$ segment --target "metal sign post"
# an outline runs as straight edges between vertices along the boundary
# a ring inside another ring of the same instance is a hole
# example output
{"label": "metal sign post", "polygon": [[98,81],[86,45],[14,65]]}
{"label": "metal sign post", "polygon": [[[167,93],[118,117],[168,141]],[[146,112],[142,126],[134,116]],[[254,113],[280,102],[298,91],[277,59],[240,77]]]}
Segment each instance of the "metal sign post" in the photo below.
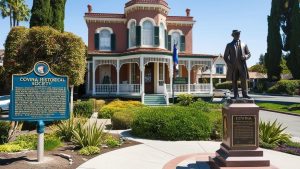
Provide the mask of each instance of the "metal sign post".
{"label": "metal sign post", "polygon": [[37,152],[37,156],[38,162],[42,162],[44,157],[44,134],[45,126],[44,121],[40,120],[41,121],[38,121],[37,127],[38,139]]}

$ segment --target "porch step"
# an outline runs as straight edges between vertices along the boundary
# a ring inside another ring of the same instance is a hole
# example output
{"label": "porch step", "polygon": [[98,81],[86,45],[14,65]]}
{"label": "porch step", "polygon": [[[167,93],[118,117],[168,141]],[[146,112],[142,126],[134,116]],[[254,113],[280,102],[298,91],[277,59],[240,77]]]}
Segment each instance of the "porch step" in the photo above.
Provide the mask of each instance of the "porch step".
{"label": "porch step", "polygon": [[163,106],[168,104],[166,103],[164,95],[147,95],[147,93],[144,97],[144,103],[145,105],[156,106],[161,106],[159,105]]}

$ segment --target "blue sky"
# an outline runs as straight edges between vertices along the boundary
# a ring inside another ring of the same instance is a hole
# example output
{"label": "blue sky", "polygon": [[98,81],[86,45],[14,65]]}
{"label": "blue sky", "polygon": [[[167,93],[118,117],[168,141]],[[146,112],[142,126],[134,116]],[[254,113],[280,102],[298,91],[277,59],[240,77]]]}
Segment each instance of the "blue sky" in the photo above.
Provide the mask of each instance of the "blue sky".
{"label": "blue sky", "polygon": [[[248,66],[252,65],[258,62],[259,55],[266,52],[267,42],[266,44],[267,34],[267,15],[269,14],[271,6],[271,0],[167,0],[171,9],[169,15],[185,15],[185,8],[191,8],[191,14],[196,21],[193,31],[193,53],[210,54],[219,54],[224,52],[226,44],[232,40],[231,33],[232,29],[239,29],[242,31],[241,36],[241,40],[247,43],[252,54],[252,58],[249,59]],[[65,23],[65,31],[71,32],[83,38],[83,39],[87,44],[87,27],[83,18],[84,13],[87,11],[87,4],[92,4],[94,12],[107,13],[124,13],[124,4],[129,0],[67,0]],[[9,30],[9,18],[5,19],[0,19],[0,48],[2,48]],[[25,0],[31,9],[32,4],[32,0]],[[28,27],[28,23],[21,23],[21,25]]]}

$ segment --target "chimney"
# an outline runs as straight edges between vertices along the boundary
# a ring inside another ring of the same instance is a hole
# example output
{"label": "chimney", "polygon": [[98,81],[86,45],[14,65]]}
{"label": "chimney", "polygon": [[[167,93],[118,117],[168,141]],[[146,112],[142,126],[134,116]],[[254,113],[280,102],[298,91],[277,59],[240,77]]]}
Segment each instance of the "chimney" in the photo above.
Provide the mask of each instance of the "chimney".
{"label": "chimney", "polygon": [[191,11],[188,7],[186,10],[186,16],[188,16],[189,18],[190,14],[190,10]]}
{"label": "chimney", "polygon": [[89,4],[87,5],[88,9],[88,13],[91,13],[92,11],[92,6]]}

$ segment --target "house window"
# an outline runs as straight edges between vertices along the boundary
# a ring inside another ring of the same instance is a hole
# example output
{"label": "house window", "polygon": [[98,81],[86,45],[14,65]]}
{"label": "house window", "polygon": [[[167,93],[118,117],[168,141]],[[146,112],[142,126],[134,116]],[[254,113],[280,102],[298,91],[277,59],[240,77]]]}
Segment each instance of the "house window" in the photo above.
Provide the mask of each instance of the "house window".
{"label": "house window", "polygon": [[142,37],[143,37],[142,39],[143,45],[148,46],[153,46],[154,44],[154,27],[152,23],[153,22],[148,21],[144,21],[146,22],[143,22],[143,26]]}
{"label": "house window", "polygon": [[109,30],[105,29],[101,31],[100,34],[100,50],[106,51],[110,51],[111,49],[111,32]]}
{"label": "house window", "polygon": [[217,64],[216,67],[216,74],[224,74],[224,64]]}
{"label": "house window", "polygon": [[160,36],[159,40],[160,38],[160,46],[164,48],[165,48],[165,28],[162,22],[160,25],[160,33],[159,38]]}
{"label": "house window", "polygon": [[136,46],[136,26],[135,22],[133,22],[130,24],[129,37],[130,37],[129,40],[129,47],[133,47]]}
{"label": "house window", "polygon": [[177,50],[180,51],[180,42],[181,44],[180,39],[181,36],[179,32],[173,32],[171,35],[171,48],[173,52],[174,43],[175,44],[177,44]]}

